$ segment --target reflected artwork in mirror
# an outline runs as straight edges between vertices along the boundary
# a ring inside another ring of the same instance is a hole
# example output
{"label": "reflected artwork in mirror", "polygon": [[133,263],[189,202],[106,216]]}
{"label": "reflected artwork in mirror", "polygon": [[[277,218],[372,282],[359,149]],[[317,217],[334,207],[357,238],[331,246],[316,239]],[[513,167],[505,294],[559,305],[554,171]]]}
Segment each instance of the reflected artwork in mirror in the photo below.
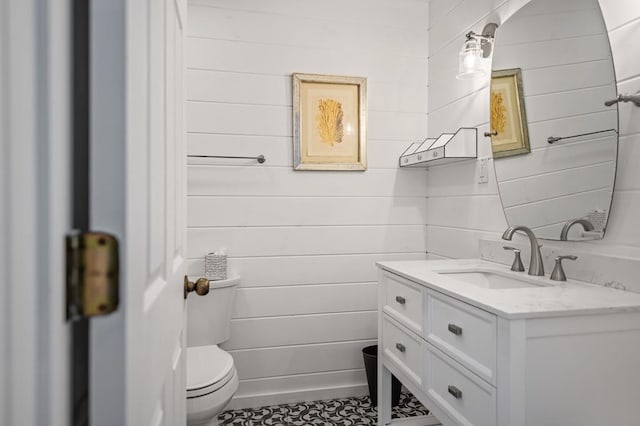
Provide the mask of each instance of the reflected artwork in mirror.
{"label": "reflected artwork in mirror", "polygon": [[[615,76],[608,35],[597,0],[532,0],[501,25],[497,30],[492,65],[491,100],[500,88],[498,78],[508,70],[519,70],[522,87],[521,95],[526,119],[523,125],[530,147],[513,155],[500,155],[499,141],[501,136],[495,127],[504,128],[504,123],[497,123],[492,112],[491,128],[495,171],[504,212],[509,225],[525,225],[531,228],[539,238],[551,239],[586,240],[603,238],[609,214],[615,178],[618,140],[618,110],[616,105],[607,108],[604,102],[617,96]],[[491,105],[491,111],[499,106]]]}

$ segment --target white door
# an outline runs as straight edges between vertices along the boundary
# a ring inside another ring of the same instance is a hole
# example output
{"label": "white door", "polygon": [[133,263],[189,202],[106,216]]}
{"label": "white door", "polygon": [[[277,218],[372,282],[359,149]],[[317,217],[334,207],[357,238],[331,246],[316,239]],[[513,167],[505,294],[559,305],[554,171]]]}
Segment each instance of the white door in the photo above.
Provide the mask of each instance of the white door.
{"label": "white door", "polygon": [[186,17],[186,0],[92,0],[90,19],[91,34],[90,91],[91,136],[90,141],[90,229],[114,233],[120,241],[120,308],[115,314],[92,319],[90,325],[90,368],[89,413],[91,426],[145,426],[158,425],[177,426],[186,423],[185,340],[185,305],[182,282],[185,272],[185,223],[186,159],[184,149],[183,74],[183,35]]}
{"label": "white door", "polygon": [[0,0],[0,278],[0,424],[8,426],[32,426],[41,425],[64,426],[69,425],[69,331],[65,308],[65,237],[71,222],[70,164],[71,160],[70,15],[69,0]]}

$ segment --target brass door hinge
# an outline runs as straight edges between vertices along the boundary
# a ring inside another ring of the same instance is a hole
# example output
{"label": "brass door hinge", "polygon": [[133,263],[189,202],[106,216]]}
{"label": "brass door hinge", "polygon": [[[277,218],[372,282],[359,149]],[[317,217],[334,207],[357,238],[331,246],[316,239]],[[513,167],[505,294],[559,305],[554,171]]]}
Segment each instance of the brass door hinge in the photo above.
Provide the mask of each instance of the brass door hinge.
{"label": "brass door hinge", "polygon": [[67,278],[67,319],[71,320],[108,314],[117,310],[119,299],[119,251],[117,239],[112,235],[101,232],[86,232],[66,236],[67,262],[66,272]]}

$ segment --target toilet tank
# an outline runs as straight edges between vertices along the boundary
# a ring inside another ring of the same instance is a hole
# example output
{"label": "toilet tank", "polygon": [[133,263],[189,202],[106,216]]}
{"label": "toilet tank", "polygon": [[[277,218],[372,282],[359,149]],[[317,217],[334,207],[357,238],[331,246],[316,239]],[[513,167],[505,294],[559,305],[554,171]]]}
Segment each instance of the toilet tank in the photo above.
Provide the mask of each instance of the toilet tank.
{"label": "toilet tank", "polygon": [[210,281],[210,292],[202,297],[192,292],[187,299],[187,346],[201,346],[219,344],[229,339],[230,335],[230,324],[237,286],[240,280],[238,276],[224,280]]}

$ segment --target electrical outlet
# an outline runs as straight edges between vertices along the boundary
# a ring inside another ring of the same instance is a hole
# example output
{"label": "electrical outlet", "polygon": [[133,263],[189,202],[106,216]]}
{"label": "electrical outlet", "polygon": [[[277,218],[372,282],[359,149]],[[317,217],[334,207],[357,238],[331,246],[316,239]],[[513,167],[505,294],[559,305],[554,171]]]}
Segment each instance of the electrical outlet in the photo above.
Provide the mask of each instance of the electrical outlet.
{"label": "electrical outlet", "polygon": [[489,158],[481,158],[480,160],[479,158],[479,163],[477,169],[477,179],[478,183],[488,183],[489,178],[488,177],[488,168]]}

